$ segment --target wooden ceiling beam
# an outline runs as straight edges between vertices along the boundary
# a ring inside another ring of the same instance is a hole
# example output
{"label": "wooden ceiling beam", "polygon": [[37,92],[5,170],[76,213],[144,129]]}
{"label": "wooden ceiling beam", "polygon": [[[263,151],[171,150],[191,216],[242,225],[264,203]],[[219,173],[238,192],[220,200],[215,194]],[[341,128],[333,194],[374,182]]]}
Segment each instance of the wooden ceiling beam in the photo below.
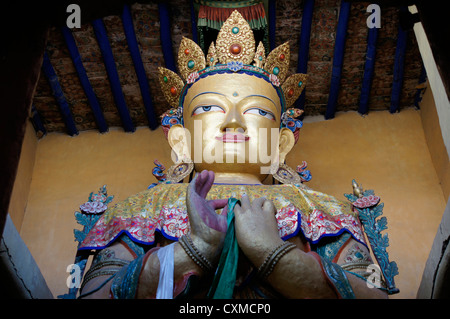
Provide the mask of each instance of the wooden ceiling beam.
{"label": "wooden ceiling beam", "polygon": [[[403,83],[404,68],[404,64],[406,48],[407,41],[408,31],[403,29],[401,24],[399,24],[398,29],[397,42],[394,61],[393,79],[391,97],[390,110],[389,108],[390,113],[395,113],[399,111],[399,107],[402,89]],[[400,8],[400,12],[408,11],[407,7]]]}
{"label": "wooden ceiling beam", "polygon": [[78,130],[72,116],[71,110],[63,92],[62,88],[60,84],[56,73],[52,65],[49,56],[45,51],[43,60],[42,69],[51,87],[53,96],[54,96],[59,107],[67,129],[69,135],[74,136],[79,134]]}
{"label": "wooden ceiling beam", "polygon": [[342,1],[341,3],[337,27],[335,43],[333,58],[333,64],[332,71],[330,88],[327,106],[326,108],[325,119],[331,119],[335,117],[335,115],[340,85],[343,61],[345,50],[345,45],[348,22],[350,12],[350,8],[351,4],[347,1]]}
{"label": "wooden ceiling beam", "polygon": [[128,132],[134,132],[135,128],[128,109],[122,89],[116,65],[105,27],[102,19],[95,19],[92,23],[99,47],[102,54],[103,60],[108,76],[114,100],[125,131]]}
{"label": "wooden ceiling beam", "polygon": [[158,125],[157,117],[155,112],[147,76],[143,64],[134,28],[133,23],[131,12],[129,6],[125,5],[121,16],[125,35],[127,40],[128,47],[134,66],[139,85],[148,122],[149,127],[153,130],[157,128],[159,124]]}
{"label": "wooden ceiling beam", "polygon": [[104,117],[100,104],[94,91],[92,87],[83,64],[74,38],[71,30],[67,27],[63,27],[62,30],[63,35],[73,63],[76,70],[81,83],[94,115],[95,120],[98,128],[101,133],[108,132],[108,126]]}

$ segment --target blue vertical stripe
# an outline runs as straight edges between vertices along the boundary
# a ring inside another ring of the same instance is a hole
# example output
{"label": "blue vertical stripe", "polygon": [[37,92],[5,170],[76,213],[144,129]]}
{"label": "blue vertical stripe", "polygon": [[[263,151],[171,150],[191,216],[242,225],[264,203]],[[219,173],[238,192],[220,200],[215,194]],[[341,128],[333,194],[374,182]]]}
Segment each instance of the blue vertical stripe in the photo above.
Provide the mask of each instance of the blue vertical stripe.
{"label": "blue vertical stripe", "polygon": [[102,19],[95,19],[92,23],[94,30],[95,35],[101,51],[108,76],[110,83],[112,92],[116,106],[117,106],[122,123],[126,132],[134,132],[135,128],[129,113],[122,90],[115,62],[111,48],[109,42],[107,35],[106,29]]}
{"label": "blue vertical stripe", "polygon": [[108,126],[104,117],[102,110],[98,101],[97,97],[94,92],[85,70],[74,38],[72,33],[70,29],[66,27],[62,27],[62,31],[64,38],[75,68],[78,74],[79,79],[93,112],[95,120],[99,129],[101,133],[108,131]]}
{"label": "blue vertical stripe", "polygon": [[[402,88],[403,84],[404,64],[404,58],[406,49],[407,37],[407,31],[402,29],[401,25],[399,24],[394,64],[393,77],[392,89],[391,96],[390,113],[394,113],[399,111],[399,106],[401,95]],[[403,6],[400,10],[407,10]]]}
{"label": "blue vertical stripe", "polygon": [[372,82],[375,62],[376,50],[376,44],[378,36],[378,28],[371,28],[368,30],[367,47],[366,58],[362,83],[360,99],[358,112],[361,114],[367,114],[369,110],[369,100]]}
{"label": "blue vertical stripe", "polygon": [[174,72],[178,72],[176,70],[175,61],[173,53],[171,34],[171,26],[170,22],[169,11],[167,3],[162,2],[158,2],[159,15],[160,21],[160,39],[166,68]]}
{"label": "blue vertical stripe", "polygon": [[342,67],[344,55],[346,36],[348,21],[350,10],[350,3],[346,1],[342,1],[341,4],[339,17],[338,21],[336,38],[334,50],[333,61],[333,66],[332,70],[330,90],[326,112],[325,119],[329,119],[334,118],[336,110],[337,101],[339,92]]}
{"label": "blue vertical stripe", "polygon": [[133,62],[145,108],[149,127],[153,130],[157,128],[158,124],[151,95],[147,77],[143,64],[134,29],[132,17],[130,9],[128,5],[125,5],[123,10],[122,17],[122,21],[129,49]]}
{"label": "blue vertical stripe", "polygon": [[269,0],[268,4],[269,14],[269,41],[270,51],[272,51],[276,46],[276,34],[275,29],[276,31],[276,1],[274,0]]}
{"label": "blue vertical stripe", "polygon": [[[297,73],[307,73],[307,66],[309,58],[309,53],[310,39],[312,20],[315,1],[313,0],[305,0],[303,9],[300,38],[299,43],[298,61],[297,68]],[[297,100],[295,105],[297,108],[304,109],[305,103],[305,94],[305,88]]]}
{"label": "blue vertical stripe", "polygon": [[196,42],[198,45],[198,36],[197,23],[195,9],[194,4],[194,0],[190,0],[190,14],[191,18],[192,34],[192,40]]}
{"label": "blue vertical stripe", "polygon": [[59,82],[58,78],[49,58],[49,57],[46,51],[44,54],[42,68],[45,75],[51,87],[54,96],[60,108],[61,113],[65,123],[69,135],[73,136],[79,134],[72,116],[71,111],[63,92]]}

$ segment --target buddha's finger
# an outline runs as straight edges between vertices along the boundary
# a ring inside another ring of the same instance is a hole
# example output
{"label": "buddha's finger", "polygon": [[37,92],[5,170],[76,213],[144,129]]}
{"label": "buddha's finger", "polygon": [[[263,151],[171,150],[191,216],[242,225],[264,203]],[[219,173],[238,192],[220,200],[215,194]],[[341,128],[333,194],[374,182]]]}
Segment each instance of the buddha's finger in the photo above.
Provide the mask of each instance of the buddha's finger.
{"label": "buddha's finger", "polygon": [[250,200],[247,195],[248,194],[243,194],[241,199],[241,203],[242,211],[247,212],[245,211],[250,210],[252,209],[252,205],[250,204]]}
{"label": "buddha's finger", "polygon": [[202,183],[196,184],[196,190],[199,195],[203,198],[207,198],[206,197],[212,186],[214,182],[214,172],[205,170],[200,173],[201,182]]}
{"label": "buddha's finger", "polygon": [[265,196],[260,198],[254,199],[252,203],[252,209],[255,213],[255,211],[260,211],[262,209],[263,205],[266,200]]}
{"label": "buddha's finger", "polygon": [[274,203],[270,200],[268,200],[266,199],[263,204],[262,207],[263,210],[267,212],[275,214],[276,213],[276,209]]}

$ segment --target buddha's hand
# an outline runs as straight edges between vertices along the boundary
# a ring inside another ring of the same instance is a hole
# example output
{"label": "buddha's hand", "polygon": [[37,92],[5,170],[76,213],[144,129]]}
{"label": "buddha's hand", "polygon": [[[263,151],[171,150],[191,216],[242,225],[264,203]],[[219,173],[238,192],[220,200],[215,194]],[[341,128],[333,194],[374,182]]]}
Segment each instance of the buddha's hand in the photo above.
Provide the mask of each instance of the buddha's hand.
{"label": "buddha's hand", "polygon": [[272,250],[283,242],[279,235],[278,228],[275,216],[276,210],[273,202],[264,198],[256,198],[251,204],[247,195],[242,195],[241,204],[236,204],[234,209],[235,217],[235,229],[237,241],[239,246],[252,263],[257,267],[263,263],[265,258]]}
{"label": "buddha's hand", "polygon": [[[227,199],[206,200],[206,196],[213,185],[214,179],[214,172],[205,170],[197,174],[188,186],[186,198],[191,234],[194,245],[204,254],[213,261],[217,259],[223,246],[223,242],[227,228],[227,213],[226,211]],[[216,209],[222,209],[222,214],[217,214]]]}

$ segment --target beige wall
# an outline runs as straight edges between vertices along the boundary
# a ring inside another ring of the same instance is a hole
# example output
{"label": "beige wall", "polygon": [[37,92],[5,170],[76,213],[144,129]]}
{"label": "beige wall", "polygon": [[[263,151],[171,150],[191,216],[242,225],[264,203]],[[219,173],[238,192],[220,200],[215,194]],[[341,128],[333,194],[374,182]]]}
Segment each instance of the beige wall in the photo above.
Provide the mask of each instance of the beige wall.
{"label": "beige wall", "polygon": [[[385,215],[388,219],[390,245],[388,249],[391,259],[396,261],[399,267],[400,275],[396,277],[396,282],[401,291],[395,298],[415,298],[428,254],[445,206],[445,202],[426,142],[421,121],[421,111],[409,109],[393,115],[387,112],[374,112],[365,117],[352,112],[339,114],[332,120],[304,124],[298,144],[288,158],[287,163],[292,167],[304,160],[308,162],[314,179],[307,186],[344,199],[343,193],[351,192],[351,181],[353,177],[366,188],[375,190],[385,204]],[[110,195],[115,195],[114,203],[144,189],[155,180],[151,173],[154,159],[158,159],[166,165],[170,165],[170,151],[161,130],[151,131],[147,128],[139,128],[132,134],[113,129],[105,135],[90,131],[73,138],[63,134],[50,134],[39,141],[26,214],[22,224],[21,235],[35,258],[50,288],[55,296],[66,292],[67,265],[73,262],[76,246],[73,235],[73,228],[80,228],[73,215],[80,205],[87,200],[89,193],[106,184]]]}
{"label": "beige wall", "polygon": [[441,186],[443,192],[444,198],[448,198],[450,195],[450,163],[448,154],[447,154],[440,125],[439,124],[438,114],[436,110],[435,102],[431,86],[427,87],[420,104],[421,110],[423,129],[431,156],[433,164],[436,170]]}
{"label": "beige wall", "polygon": [[22,149],[14,185],[11,196],[11,198],[8,212],[14,225],[19,233],[21,228],[26,209],[30,188],[31,181],[33,172],[38,141],[32,124],[28,121],[26,125],[26,129],[22,146]]}

